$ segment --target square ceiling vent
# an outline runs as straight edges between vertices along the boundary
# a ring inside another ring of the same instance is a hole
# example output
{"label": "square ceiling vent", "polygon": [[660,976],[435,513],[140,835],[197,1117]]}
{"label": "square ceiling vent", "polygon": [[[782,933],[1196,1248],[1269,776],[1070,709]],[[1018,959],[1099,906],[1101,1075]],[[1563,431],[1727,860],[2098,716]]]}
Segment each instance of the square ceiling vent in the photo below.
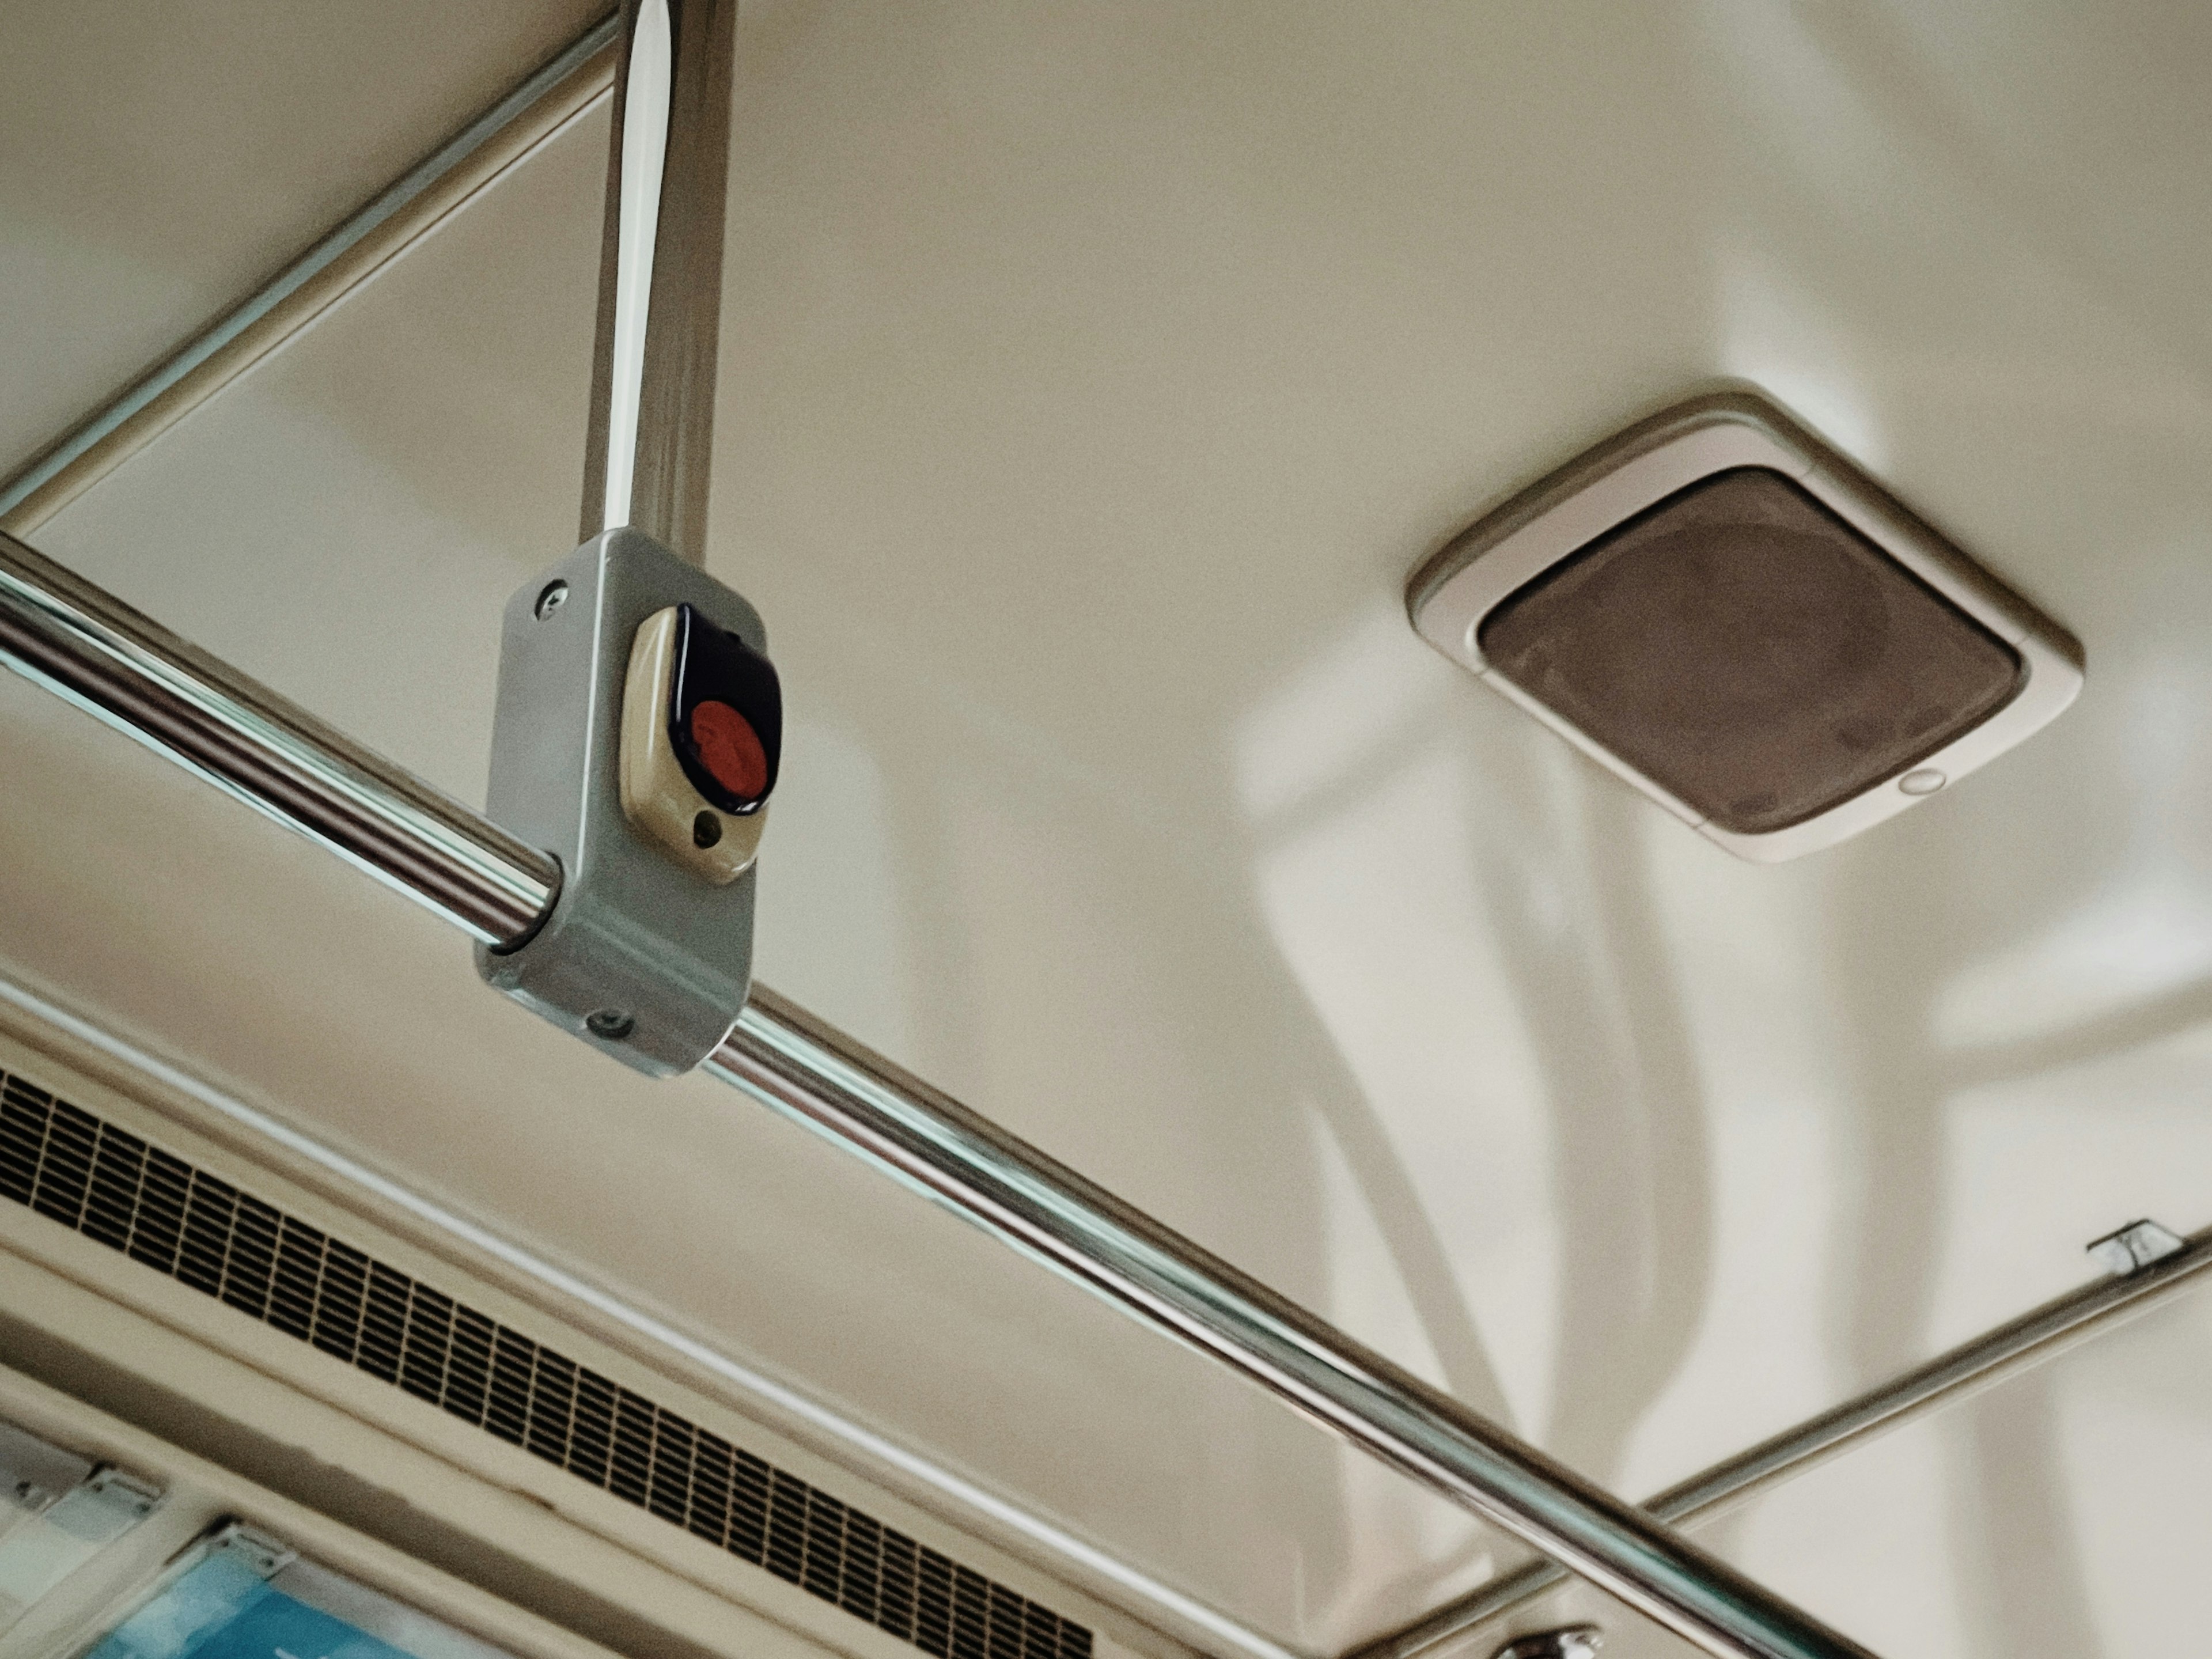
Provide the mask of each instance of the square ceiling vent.
{"label": "square ceiling vent", "polygon": [[1415,629],[1441,651],[1717,842],[1753,860],[1777,861],[1834,843],[1940,791],[2055,718],[2081,689],[2080,651],[2069,636],[1771,405],[1745,392],[1703,397],[1633,427],[1515,498],[1454,539],[1414,575],[1407,598]]}

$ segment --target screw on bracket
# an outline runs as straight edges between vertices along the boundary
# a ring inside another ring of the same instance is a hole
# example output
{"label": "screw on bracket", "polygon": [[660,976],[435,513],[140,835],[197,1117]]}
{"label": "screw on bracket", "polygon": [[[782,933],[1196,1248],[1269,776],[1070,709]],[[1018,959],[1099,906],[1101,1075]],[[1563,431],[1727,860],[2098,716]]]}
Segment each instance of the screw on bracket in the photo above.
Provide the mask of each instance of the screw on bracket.
{"label": "screw on bracket", "polygon": [[162,1496],[161,1490],[111,1466],[102,1466],[93,1474],[85,1484],[90,1491],[105,1496],[119,1509],[142,1517],[158,1505]]}
{"label": "screw on bracket", "polygon": [[2187,1241],[2155,1221],[2143,1218],[2091,1243],[2086,1249],[2094,1260],[2114,1277],[2127,1277],[2188,1248]]}
{"label": "screw on bracket", "polygon": [[1593,1659],[1604,1641],[1600,1627],[1586,1623],[1516,1638],[1498,1650],[1492,1659]]}
{"label": "screw on bracket", "polygon": [[221,1552],[240,1561],[249,1571],[266,1581],[297,1559],[295,1552],[289,1547],[257,1532],[237,1521],[225,1522],[206,1542],[210,1552]]}

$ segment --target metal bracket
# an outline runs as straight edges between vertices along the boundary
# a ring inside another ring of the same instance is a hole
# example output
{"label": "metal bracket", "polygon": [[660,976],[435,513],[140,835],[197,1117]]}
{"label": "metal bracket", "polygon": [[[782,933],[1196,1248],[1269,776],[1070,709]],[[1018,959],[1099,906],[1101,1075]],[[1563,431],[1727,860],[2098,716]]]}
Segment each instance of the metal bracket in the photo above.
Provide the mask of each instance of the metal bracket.
{"label": "metal bracket", "polygon": [[239,1561],[246,1571],[264,1580],[270,1579],[299,1558],[291,1547],[258,1531],[242,1522],[226,1521],[204,1542],[204,1555],[219,1553]]}
{"label": "metal bracket", "polygon": [[1580,1624],[1515,1638],[1497,1651],[1492,1659],[1593,1659],[1603,1644],[1602,1632],[1595,1625]]}
{"label": "metal bracket", "polygon": [[2115,1277],[2127,1277],[2186,1249],[2186,1241],[2154,1220],[2142,1219],[2092,1242],[2085,1248],[2093,1259]]}
{"label": "metal bracket", "polygon": [[618,778],[621,713],[633,639],[644,621],[669,606],[684,604],[764,653],[765,629],[750,604],[640,532],[623,528],[599,534],[514,595],[506,610],[487,814],[504,830],[556,856],[563,872],[558,900],[542,924],[516,945],[477,947],[476,962],[486,981],[627,1066],[662,1077],[690,1070],[715,1049],[733,1025],[750,991],[755,871],[718,886],[640,834],[624,817]]}

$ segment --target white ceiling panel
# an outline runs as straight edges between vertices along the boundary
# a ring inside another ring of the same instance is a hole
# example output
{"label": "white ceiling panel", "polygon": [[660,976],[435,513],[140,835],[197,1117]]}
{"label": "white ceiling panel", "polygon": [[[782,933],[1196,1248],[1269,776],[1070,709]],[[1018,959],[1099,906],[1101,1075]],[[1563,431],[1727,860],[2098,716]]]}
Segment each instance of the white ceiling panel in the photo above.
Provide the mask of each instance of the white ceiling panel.
{"label": "white ceiling panel", "polygon": [[0,477],[7,474],[253,288],[608,9],[602,0],[476,0],[460,6],[413,1],[165,0],[155,7],[115,0],[6,0],[0,17]]}

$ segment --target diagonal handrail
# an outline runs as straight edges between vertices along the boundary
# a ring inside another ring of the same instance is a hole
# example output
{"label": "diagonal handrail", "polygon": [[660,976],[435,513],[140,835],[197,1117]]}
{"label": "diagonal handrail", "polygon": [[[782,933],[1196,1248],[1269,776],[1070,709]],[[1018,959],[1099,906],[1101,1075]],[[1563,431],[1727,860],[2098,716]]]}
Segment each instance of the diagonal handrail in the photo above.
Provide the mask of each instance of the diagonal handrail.
{"label": "diagonal handrail", "polygon": [[[2146,1313],[2173,1295],[2199,1286],[2212,1267],[2212,1229],[2192,1235],[2170,1254],[2065,1293],[1861,1394],[1743,1450],[1652,1497],[1642,1507],[1656,1517],[1678,1527],[1710,1520],[1844,1452],[1997,1384],[2127,1319]],[[1559,1585],[1566,1576],[1555,1565],[1541,1559],[1514,1570],[1343,1656],[1343,1659],[1415,1659],[1525,1606]]]}
{"label": "diagonal handrail", "polygon": [[[1414,1480],[1486,1518],[1707,1650],[1729,1659],[1869,1659],[1866,1653],[1667,1528],[951,1099],[762,988],[708,1069],[1129,1313],[1224,1364]],[[0,653],[7,664],[474,933],[496,941],[526,935],[555,890],[547,858],[13,538],[0,534]]]}

